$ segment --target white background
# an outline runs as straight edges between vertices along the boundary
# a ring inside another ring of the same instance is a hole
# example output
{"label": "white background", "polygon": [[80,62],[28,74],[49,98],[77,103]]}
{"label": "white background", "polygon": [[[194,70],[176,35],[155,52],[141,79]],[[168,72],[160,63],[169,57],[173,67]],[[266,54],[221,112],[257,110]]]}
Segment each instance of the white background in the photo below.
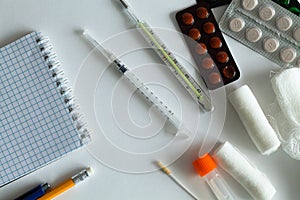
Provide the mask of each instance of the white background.
{"label": "white background", "polygon": [[[100,56],[92,55],[92,58],[88,56],[91,49],[78,35],[76,31],[87,28],[101,41],[134,27],[133,23],[124,14],[117,0],[88,0],[84,1],[76,0],[66,0],[54,1],[47,0],[39,1],[29,0],[25,1],[7,0],[0,0],[0,47],[5,45],[32,31],[40,31],[49,36],[56,50],[66,75],[74,88],[74,92],[86,117],[91,130],[95,138],[101,133],[97,120],[109,114],[92,110],[98,106],[89,102],[102,100],[97,99],[97,73],[82,74],[83,68],[90,64],[100,68],[105,66],[105,60]],[[141,173],[137,174],[121,172],[95,160],[86,149],[81,149],[0,189],[0,199],[11,199],[40,183],[47,182],[55,186],[81,169],[90,166],[94,169],[95,173],[89,180],[61,195],[57,199],[158,199],[190,199],[190,197],[161,172]],[[291,158],[280,149],[269,157],[260,155],[247,134],[231,105],[227,103],[227,111],[225,124],[219,141],[227,140],[236,146],[262,171],[267,175],[277,190],[277,194],[274,199],[299,199],[300,194],[299,163]],[[278,69],[276,65],[230,38],[225,36],[232,53],[238,64],[242,74],[240,80],[226,87],[227,93],[244,84],[248,84],[254,92],[265,111],[274,99],[269,79],[269,71]],[[174,18],[175,12],[195,4],[192,0],[151,0],[129,1],[136,13],[148,22],[152,26],[170,30],[179,30]],[[195,172],[191,164],[197,157],[203,135],[196,135],[194,142],[181,158],[172,164],[170,168],[177,177],[201,199],[215,199],[205,183]],[[174,96],[187,95],[182,88],[177,91],[168,92],[162,87],[156,87],[152,85],[152,89],[157,91],[175,110],[180,110],[171,92],[179,93]],[[221,173],[228,182],[238,199],[251,199],[245,190],[221,169]],[[183,41],[178,39],[177,46],[179,52],[183,52],[182,56],[193,62]],[[131,55],[123,57],[127,63],[134,66],[142,64],[143,60]],[[156,77],[155,74],[144,74],[143,70],[137,71],[137,75],[151,83],[151,77]],[[189,120],[185,119],[188,129],[193,130],[197,124],[197,120]],[[126,40],[112,45],[112,49],[117,50],[128,44]],[[214,10],[216,17],[220,17],[224,11],[225,7]],[[139,112],[133,109],[133,115],[139,116]],[[190,116],[198,116],[192,110]],[[160,62],[157,58],[153,56],[154,62]],[[106,124],[108,129],[115,124]],[[196,132],[201,132],[201,126],[199,126]],[[97,140],[94,140],[93,146],[97,146]],[[148,58],[147,62],[152,62],[149,57],[141,55]],[[96,80],[95,82],[89,82],[90,78]],[[143,53],[151,54],[148,50]],[[168,47],[173,45],[167,42]],[[108,155],[112,152],[103,152]],[[143,41],[138,38],[136,42]],[[127,162],[125,157],[122,162]],[[191,105],[191,109],[196,106]]]}

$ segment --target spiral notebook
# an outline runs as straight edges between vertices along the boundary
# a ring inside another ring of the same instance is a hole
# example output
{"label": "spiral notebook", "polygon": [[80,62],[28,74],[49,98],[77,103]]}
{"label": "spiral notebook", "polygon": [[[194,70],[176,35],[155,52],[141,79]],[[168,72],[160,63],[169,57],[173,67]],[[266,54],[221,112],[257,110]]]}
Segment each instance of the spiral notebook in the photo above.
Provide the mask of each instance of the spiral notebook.
{"label": "spiral notebook", "polygon": [[0,49],[0,187],[17,179],[81,147],[90,141],[90,136],[86,126],[78,112],[78,108],[75,104],[66,80],[63,75],[62,70],[52,46],[47,38],[43,37],[41,33],[34,32]]}

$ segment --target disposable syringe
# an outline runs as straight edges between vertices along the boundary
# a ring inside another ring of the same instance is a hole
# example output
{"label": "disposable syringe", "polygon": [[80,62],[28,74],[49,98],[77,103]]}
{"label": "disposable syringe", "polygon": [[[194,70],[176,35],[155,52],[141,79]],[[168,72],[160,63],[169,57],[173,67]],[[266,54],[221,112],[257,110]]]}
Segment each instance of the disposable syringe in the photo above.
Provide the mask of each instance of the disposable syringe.
{"label": "disposable syringe", "polygon": [[135,87],[145,98],[147,100],[157,108],[170,122],[177,130],[177,135],[182,135],[188,137],[190,136],[189,132],[183,125],[177,117],[175,116],[173,111],[161,100],[147,87],[146,87],[144,83],[140,81],[138,77],[131,71],[127,68],[125,66],[114,54],[107,50],[99,43],[86,31],[84,31],[83,34],[84,38],[88,40],[94,47],[104,55],[109,62],[110,63],[114,63],[119,72],[121,72],[123,76],[125,76],[129,82],[133,84]]}
{"label": "disposable syringe", "polygon": [[128,13],[136,23],[136,26],[141,34],[144,38],[155,51],[164,62],[169,68],[173,74],[199,105],[202,110],[206,112],[213,110],[213,106],[209,97],[200,86],[193,78],[177,60],[173,54],[169,51],[159,38],[145,21],[143,21],[137,18],[130,8],[127,2],[123,0],[119,0]]}

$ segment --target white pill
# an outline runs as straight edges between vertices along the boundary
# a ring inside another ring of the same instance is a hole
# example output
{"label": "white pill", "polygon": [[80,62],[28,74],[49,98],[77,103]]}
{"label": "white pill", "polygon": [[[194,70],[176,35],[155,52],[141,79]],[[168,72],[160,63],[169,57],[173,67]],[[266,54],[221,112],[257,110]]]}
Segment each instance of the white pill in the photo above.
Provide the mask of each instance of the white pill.
{"label": "white pill", "polygon": [[254,9],[258,4],[258,0],[243,0],[242,3],[242,7],[246,10],[250,11]]}
{"label": "white pill", "polygon": [[279,45],[279,41],[277,39],[273,38],[269,38],[265,39],[263,43],[263,47],[265,51],[270,53],[274,52],[278,49]]}
{"label": "white pill", "polygon": [[293,32],[293,37],[296,41],[300,42],[300,27],[296,27]]}
{"label": "white pill", "polygon": [[276,25],[278,29],[278,30],[282,31],[286,31],[291,27],[293,23],[292,19],[288,16],[282,16],[278,17],[276,21]]}
{"label": "white pill", "polygon": [[270,5],[267,5],[260,7],[259,11],[259,15],[262,20],[267,21],[268,21],[274,17],[275,13],[275,9],[271,6]]}
{"label": "white pill", "polygon": [[288,47],[283,49],[280,52],[280,58],[283,62],[288,63],[290,63],[296,58],[297,54],[294,48]]}
{"label": "white pill", "polygon": [[261,29],[260,29],[256,27],[252,27],[254,28],[249,28],[246,32],[246,37],[248,41],[252,42],[256,42],[261,38],[262,34],[262,33]]}
{"label": "white pill", "polygon": [[229,25],[230,30],[234,32],[239,32],[244,28],[245,24],[244,20],[241,18],[234,18],[230,20]]}

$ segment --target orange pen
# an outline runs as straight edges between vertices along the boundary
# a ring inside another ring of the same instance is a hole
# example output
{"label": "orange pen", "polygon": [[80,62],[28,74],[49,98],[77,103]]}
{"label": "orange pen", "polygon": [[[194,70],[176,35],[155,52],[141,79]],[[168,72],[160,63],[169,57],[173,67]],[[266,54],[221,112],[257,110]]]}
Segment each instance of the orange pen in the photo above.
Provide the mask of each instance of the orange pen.
{"label": "orange pen", "polygon": [[51,190],[47,193],[41,197],[36,200],[50,200],[54,198],[62,193],[76,185],[84,180],[92,174],[93,174],[93,172],[91,168],[89,168],[82,170],[82,171],[75,175],[71,178],[67,180],[55,188]]}

